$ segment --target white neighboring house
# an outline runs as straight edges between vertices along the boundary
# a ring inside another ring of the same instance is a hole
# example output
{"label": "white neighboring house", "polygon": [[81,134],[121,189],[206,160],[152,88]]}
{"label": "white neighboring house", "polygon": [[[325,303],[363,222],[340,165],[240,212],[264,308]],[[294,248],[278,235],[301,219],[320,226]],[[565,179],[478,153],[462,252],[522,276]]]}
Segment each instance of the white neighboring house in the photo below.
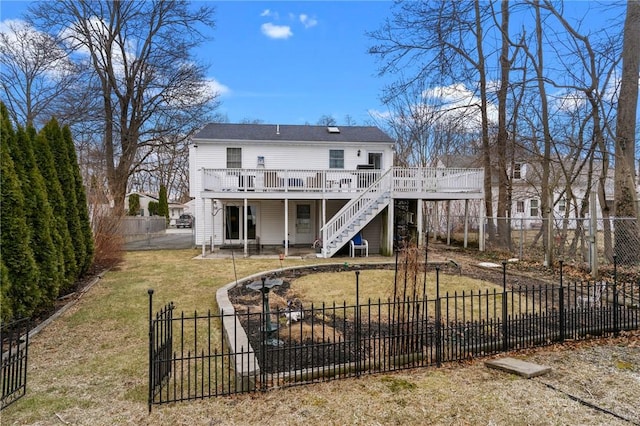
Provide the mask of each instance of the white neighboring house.
{"label": "white neighboring house", "polygon": [[394,140],[378,128],[371,126],[330,126],[245,124],[229,124],[211,123],[195,136],[189,152],[190,180],[190,195],[195,198],[196,243],[204,247],[242,246],[246,256],[250,247],[280,246],[286,256],[290,246],[310,247],[315,243],[322,246],[321,256],[330,257],[341,251],[358,232],[369,242],[369,252],[391,256],[397,229],[408,224],[415,227],[417,241],[422,241],[422,209],[416,208],[422,201],[454,199],[459,200],[483,199],[483,173],[481,169],[437,168],[394,168]]}
{"label": "white neighboring house", "polygon": [[[540,166],[526,159],[515,160],[508,172],[512,187],[512,201],[510,213],[512,228],[539,228],[542,224]],[[571,187],[575,200],[568,199],[565,193],[564,179],[558,166],[552,163],[551,174],[551,180],[553,184],[553,210],[555,221],[559,222],[564,218],[569,219],[568,228],[575,228],[576,224],[575,219],[580,217],[579,211],[581,204],[587,193],[597,190],[598,184],[597,172],[588,187],[587,171],[583,170],[573,183]],[[437,167],[459,167],[464,168],[481,167],[481,157],[477,155],[446,155],[438,159]],[[614,202],[614,167],[609,167],[607,176],[604,182],[604,192],[611,216],[616,215],[613,210]],[[496,216],[505,217],[497,212],[498,183],[497,176],[497,170],[493,170],[492,177],[493,211]],[[451,216],[461,216],[461,203],[457,202],[451,206]],[[595,199],[598,218],[601,213],[599,199],[596,195]],[[636,192],[640,195],[640,178]],[[590,212],[587,207],[585,218],[590,217]],[[481,204],[476,204],[473,208],[478,209]],[[477,210],[470,214],[476,217]],[[598,170],[600,164],[593,167]],[[445,215],[441,210],[440,215]]]}
{"label": "white neighboring house", "polygon": [[137,194],[139,197],[140,205],[140,209],[137,215],[140,216],[150,216],[149,211],[149,202],[154,202],[158,203],[159,199],[152,195],[144,193],[136,192],[126,193],[125,199],[124,206],[126,212],[130,211],[129,210],[129,199],[130,195]]}
{"label": "white neighboring house", "polygon": [[[124,206],[125,209],[128,213],[129,207],[129,196],[133,194],[138,194],[140,202],[140,209],[137,215],[140,216],[150,216],[149,211],[149,202],[154,202],[158,203],[160,201],[156,196],[145,193],[135,192],[130,193],[126,194]],[[170,225],[173,226],[175,225],[175,220],[185,211],[186,207],[185,205],[180,203],[174,202],[168,202]]]}

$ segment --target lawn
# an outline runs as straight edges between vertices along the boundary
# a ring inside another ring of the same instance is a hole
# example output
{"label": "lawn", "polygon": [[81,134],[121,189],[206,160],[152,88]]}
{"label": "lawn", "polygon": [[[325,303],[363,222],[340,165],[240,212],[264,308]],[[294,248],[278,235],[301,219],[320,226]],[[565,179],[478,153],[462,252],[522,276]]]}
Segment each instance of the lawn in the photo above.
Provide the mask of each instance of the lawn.
{"label": "lawn", "polygon": [[[478,424],[533,424],[565,422],[623,424],[616,419],[586,408],[536,381],[527,381],[485,369],[479,361],[466,366],[450,366],[440,369],[421,369],[390,375],[367,376],[360,379],[338,381],[260,394],[243,395],[155,407],[150,416],[147,411],[147,378],[148,288],[154,288],[154,311],[168,301],[174,301],[179,310],[203,312],[216,309],[215,292],[218,287],[234,280],[260,271],[281,268],[278,259],[236,259],[235,271],[231,259],[195,260],[198,250],[127,252],[123,265],[109,272],[69,310],[32,339],[30,346],[27,395],[1,412],[2,424],[77,424],[86,425],[144,424],[263,424],[267,419],[270,424]],[[317,259],[306,260],[284,259],[283,267],[321,262]],[[625,365],[634,365],[630,374],[638,374],[636,360],[624,358]],[[631,387],[628,382],[620,381],[625,389]]]}

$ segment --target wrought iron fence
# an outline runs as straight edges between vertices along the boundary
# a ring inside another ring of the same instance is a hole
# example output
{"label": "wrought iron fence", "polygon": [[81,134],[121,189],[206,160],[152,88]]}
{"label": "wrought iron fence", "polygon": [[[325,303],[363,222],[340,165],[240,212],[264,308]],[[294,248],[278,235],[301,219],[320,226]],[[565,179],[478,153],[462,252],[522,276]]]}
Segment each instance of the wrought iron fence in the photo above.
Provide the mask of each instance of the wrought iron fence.
{"label": "wrought iron fence", "polygon": [[262,310],[214,314],[182,314],[178,317],[172,316],[173,304],[168,304],[154,316],[150,292],[149,357],[149,409],[156,404],[256,391],[416,367],[438,366],[442,363],[484,356],[513,349],[531,348],[569,339],[580,339],[638,328],[640,321],[640,281],[580,282],[563,285],[561,272],[559,285],[506,286],[506,262],[503,266],[503,286],[490,291],[440,294],[437,277],[435,297],[399,297],[394,300],[368,300],[360,304],[359,280],[356,274],[356,304],[312,306],[297,310],[294,318],[291,310],[266,312]]}
{"label": "wrought iron fence", "polygon": [[0,377],[0,386],[2,390],[2,395],[0,409],[3,409],[26,394],[27,379],[28,352],[29,338],[29,327],[30,323],[29,319],[22,319],[9,323],[0,325],[0,337],[2,353],[2,359]]}

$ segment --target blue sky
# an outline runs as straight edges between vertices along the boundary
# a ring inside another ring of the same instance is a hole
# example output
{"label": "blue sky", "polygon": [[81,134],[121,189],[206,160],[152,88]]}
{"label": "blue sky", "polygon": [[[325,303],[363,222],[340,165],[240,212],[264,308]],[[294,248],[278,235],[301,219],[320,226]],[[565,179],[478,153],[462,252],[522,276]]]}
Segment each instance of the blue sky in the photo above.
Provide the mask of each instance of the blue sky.
{"label": "blue sky", "polygon": [[[342,125],[347,114],[358,124],[368,124],[371,120],[370,112],[386,113],[387,109],[379,100],[383,88],[392,81],[393,76],[377,77],[377,59],[366,52],[373,42],[365,33],[379,28],[387,17],[391,17],[392,1],[216,1],[215,28],[211,34],[213,40],[205,44],[197,53],[198,58],[210,65],[208,77],[214,81],[222,97],[219,112],[227,116],[230,123],[248,119],[274,124],[315,124],[322,115],[331,115]],[[581,21],[588,28],[605,28],[610,17],[624,12],[624,5],[608,10],[609,0],[575,1],[565,0],[565,8],[572,22]],[[0,3],[0,20],[19,18],[29,5],[28,1],[2,1]],[[512,24],[512,28],[520,27],[516,19]],[[525,14],[521,19],[532,19]],[[473,97],[471,93],[462,96]]]}
{"label": "blue sky", "polygon": [[[385,110],[379,99],[385,80],[376,76],[376,60],[366,52],[372,42],[364,33],[378,28],[389,14],[392,1],[283,1],[279,2],[225,1],[214,2],[216,26],[212,33],[213,39],[198,52],[198,56],[210,65],[209,74],[220,86],[222,104],[219,111],[227,115],[230,122],[237,122],[244,119],[256,119],[275,124],[315,124],[322,115],[332,115],[341,124],[348,113],[357,124],[363,124],[370,119],[369,110]],[[0,5],[1,20],[19,18],[30,2],[3,0]]]}

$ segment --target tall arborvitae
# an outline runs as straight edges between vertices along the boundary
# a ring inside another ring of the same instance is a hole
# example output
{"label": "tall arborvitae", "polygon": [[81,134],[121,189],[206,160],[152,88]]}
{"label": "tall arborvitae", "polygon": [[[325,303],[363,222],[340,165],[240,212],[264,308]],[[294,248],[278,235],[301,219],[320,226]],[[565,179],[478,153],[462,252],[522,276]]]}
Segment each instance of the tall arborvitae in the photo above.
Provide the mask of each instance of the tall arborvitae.
{"label": "tall arborvitae", "polygon": [[2,109],[0,154],[1,158],[0,185],[1,198],[0,209],[0,240],[2,248],[2,261],[7,269],[7,280],[8,286],[7,293],[8,301],[12,315],[17,318],[31,316],[40,302],[41,296],[38,286],[38,270],[32,250],[29,244],[31,237],[25,216],[25,203],[21,188],[9,150],[11,143],[10,138],[15,137],[6,112],[6,107],[2,105]]}
{"label": "tall arborvitae", "polygon": [[167,190],[165,185],[160,185],[159,197],[158,214],[160,216],[164,216],[169,223],[169,212],[168,201]]}
{"label": "tall arborvitae", "polygon": [[66,211],[66,218],[69,232],[70,232],[76,264],[80,273],[86,262],[86,247],[84,235],[80,222],[75,186],[75,182],[63,133],[55,117],[49,121],[42,130],[46,136],[55,161],[57,177],[64,194]]}
{"label": "tall arborvitae", "polygon": [[11,304],[11,300],[9,294],[10,285],[9,277],[9,273],[8,269],[4,263],[4,260],[0,260],[0,321],[4,322],[10,320],[13,316]]}
{"label": "tall arborvitae", "polygon": [[140,210],[140,199],[139,194],[130,194],[129,197],[129,206],[128,215],[132,216],[136,216],[139,214]]}
{"label": "tall arborvitae", "polygon": [[29,134],[19,127],[14,138],[15,143],[10,148],[10,152],[15,164],[21,163],[22,167],[19,175],[22,191],[25,201],[25,209],[24,213],[31,232],[30,244],[39,270],[39,279],[38,284],[43,296],[42,302],[50,307],[58,296],[58,292],[63,279],[63,266],[60,262],[59,249],[54,243],[55,221],[52,209],[47,197],[45,184],[34,156],[32,145],[29,135],[35,135],[35,131],[30,130]]}
{"label": "tall arborvitae", "polygon": [[93,262],[94,246],[94,242],[88,208],[85,186],[81,174],[71,132],[68,126],[63,127],[63,137],[67,150],[71,171],[74,181],[78,215],[80,222],[80,226],[84,237],[85,251],[84,263],[79,264],[81,274],[87,272]]}
{"label": "tall arborvitae", "polygon": [[45,181],[46,188],[49,202],[52,208],[55,219],[55,225],[59,238],[56,243],[63,256],[65,280],[60,291],[65,292],[69,290],[75,282],[78,276],[78,272],[71,235],[69,231],[66,214],[66,204],[62,189],[57,174],[56,165],[47,136],[47,132],[45,127],[33,140],[34,151],[40,171]]}

